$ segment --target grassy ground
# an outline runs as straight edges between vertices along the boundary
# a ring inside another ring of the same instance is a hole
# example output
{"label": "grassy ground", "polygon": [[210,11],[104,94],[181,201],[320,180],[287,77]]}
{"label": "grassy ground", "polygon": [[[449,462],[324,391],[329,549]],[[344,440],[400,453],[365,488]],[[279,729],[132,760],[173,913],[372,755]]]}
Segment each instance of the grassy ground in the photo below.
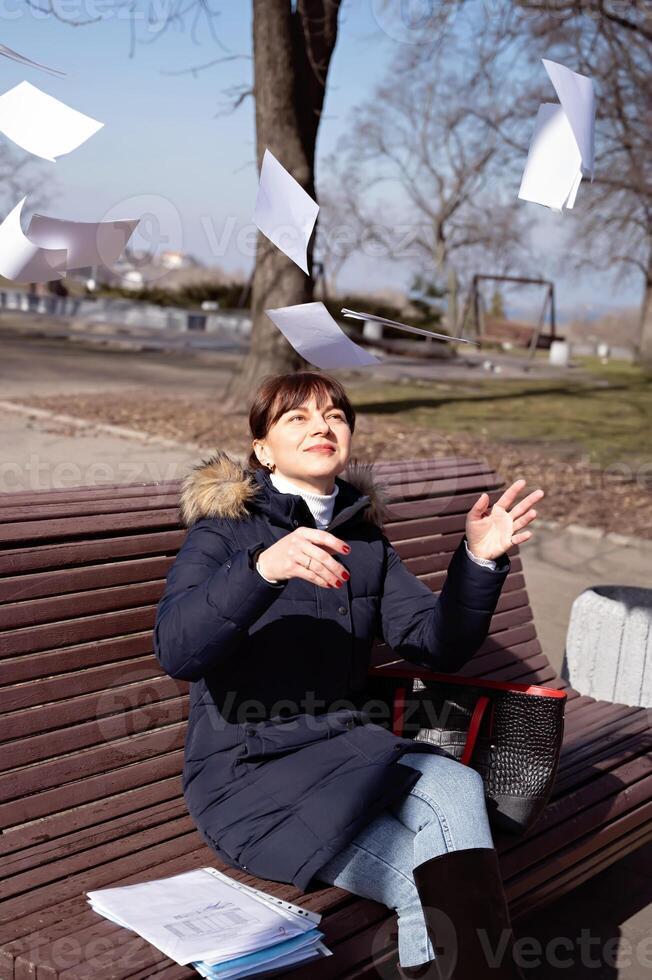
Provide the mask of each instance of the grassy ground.
{"label": "grassy ground", "polygon": [[633,466],[652,461],[652,372],[624,363],[602,365],[597,358],[574,358],[583,369],[581,379],[567,375],[557,380],[518,380],[490,377],[464,382],[415,382],[408,384],[347,386],[355,398],[356,411],[380,420],[400,416],[403,423],[433,428],[439,431],[465,433],[512,445],[518,444],[545,447],[564,456],[586,454],[592,463],[605,468],[624,462]]}

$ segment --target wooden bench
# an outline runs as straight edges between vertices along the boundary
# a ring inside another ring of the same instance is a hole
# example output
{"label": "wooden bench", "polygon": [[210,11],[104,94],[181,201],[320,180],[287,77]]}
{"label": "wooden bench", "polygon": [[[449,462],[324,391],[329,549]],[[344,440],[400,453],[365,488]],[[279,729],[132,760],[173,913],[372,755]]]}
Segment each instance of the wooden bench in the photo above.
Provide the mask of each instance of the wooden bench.
{"label": "wooden bench", "polygon": [[[151,630],[165,575],[186,533],[178,522],[179,481],[0,495],[1,684],[0,737],[3,743],[0,803],[1,836],[0,977],[16,979],[155,978],[166,980],[198,976],[192,968],[179,966],[131,932],[103,919],[88,907],[85,891],[147,880],[209,865],[324,914],[320,926],[334,955],[291,971],[297,980],[387,976],[396,960],[396,915],[384,906],[331,886],[302,895],[294,886],[265,881],[223,866],[196,831],[182,797],[181,778],[189,685],[163,674],[153,654]],[[460,674],[543,684],[567,691],[565,740],[553,796],[538,823],[526,836],[494,835],[514,920],[549,903],[652,838],[651,710],[583,697],[553,671],[537,639],[517,546],[510,550],[512,562],[485,644]],[[469,458],[441,458],[379,465],[376,473],[391,484],[391,519],[385,530],[409,568],[438,593],[451,557],[464,531],[465,514],[483,489],[494,503],[506,484],[482,462]],[[397,661],[391,650],[379,643],[374,647],[372,675],[377,678],[381,664]]]}

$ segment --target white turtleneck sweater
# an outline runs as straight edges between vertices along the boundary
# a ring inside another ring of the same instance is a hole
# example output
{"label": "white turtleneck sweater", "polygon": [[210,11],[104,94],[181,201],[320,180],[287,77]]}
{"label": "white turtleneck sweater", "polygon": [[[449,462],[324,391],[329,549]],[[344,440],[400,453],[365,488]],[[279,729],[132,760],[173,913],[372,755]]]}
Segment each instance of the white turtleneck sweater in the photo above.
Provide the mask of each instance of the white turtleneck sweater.
{"label": "white turtleneck sweater", "polygon": [[319,528],[327,526],[332,517],[336,495],[339,491],[338,485],[334,482],[334,490],[329,494],[321,494],[303,489],[279,474],[272,472],[270,476],[270,480],[277,490],[283,493],[289,493],[302,496],[306,502]]}
{"label": "white turtleneck sweater", "polygon": [[[276,489],[283,493],[290,493],[302,496],[306,502],[312,514],[318,528],[324,528],[329,524],[332,517],[336,495],[340,491],[336,482],[333,491],[329,494],[320,494],[305,490],[279,474],[270,472],[270,480]],[[494,570],[496,566],[495,560],[478,558],[470,550],[465,538],[465,545],[467,554],[474,562]],[[256,569],[263,578],[271,584],[277,584],[280,580],[267,579],[262,573],[256,561]]]}

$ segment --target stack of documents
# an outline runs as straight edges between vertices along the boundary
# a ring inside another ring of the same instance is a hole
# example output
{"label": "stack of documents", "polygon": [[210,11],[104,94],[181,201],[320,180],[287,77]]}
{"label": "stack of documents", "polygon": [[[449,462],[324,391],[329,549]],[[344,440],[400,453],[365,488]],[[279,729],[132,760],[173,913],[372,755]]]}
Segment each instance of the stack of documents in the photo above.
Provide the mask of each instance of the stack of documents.
{"label": "stack of documents", "polygon": [[316,928],[322,915],[284,901],[270,894],[243,884],[211,867],[205,867],[170,877],[137,884],[85,892],[91,907],[102,916],[138,934],[180,965],[192,965],[203,977],[224,979],[252,976],[262,972],[287,969],[310,960],[333,954],[322,942],[325,935]]}

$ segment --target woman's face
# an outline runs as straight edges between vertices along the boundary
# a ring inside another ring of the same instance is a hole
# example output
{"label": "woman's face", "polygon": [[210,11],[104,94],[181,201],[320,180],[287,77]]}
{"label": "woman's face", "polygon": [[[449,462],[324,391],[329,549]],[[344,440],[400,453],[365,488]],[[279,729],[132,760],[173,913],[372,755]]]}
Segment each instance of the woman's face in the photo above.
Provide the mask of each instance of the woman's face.
{"label": "woman's face", "polygon": [[346,467],[349,459],[352,435],[344,411],[333,406],[329,397],[321,409],[317,408],[314,396],[301,407],[285,412],[269,430],[264,440],[253,440],[262,463],[275,463],[275,471],[289,479],[304,480],[309,485],[321,492],[330,492],[334,477]]}

